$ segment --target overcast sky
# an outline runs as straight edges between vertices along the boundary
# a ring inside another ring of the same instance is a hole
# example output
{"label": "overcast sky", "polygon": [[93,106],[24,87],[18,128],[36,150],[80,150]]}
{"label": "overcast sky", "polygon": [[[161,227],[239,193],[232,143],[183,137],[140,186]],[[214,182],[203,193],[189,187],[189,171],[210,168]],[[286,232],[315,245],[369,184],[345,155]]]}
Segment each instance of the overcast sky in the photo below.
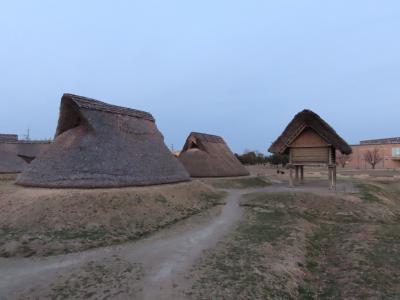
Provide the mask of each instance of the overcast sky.
{"label": "overcast sky", "polygon": [[222,135],[234,151],[241,152],[245,149],[265,151],[296,113],[305,108],[312,109],[328,122],[351,144],[363,139],[400,136],[400,0],[336,0],[328,1],[312,0],[236,1],[232,0],[132,1],[69,0],[65,1],[13,1],[0,2],[0,132],[24,134],[28,127],[34,139],[53,137],[58,117],[60,98],[66,92],[94,98],[114,104],[148,111],[153,114],[168,146],[181,147],[190,130]]}

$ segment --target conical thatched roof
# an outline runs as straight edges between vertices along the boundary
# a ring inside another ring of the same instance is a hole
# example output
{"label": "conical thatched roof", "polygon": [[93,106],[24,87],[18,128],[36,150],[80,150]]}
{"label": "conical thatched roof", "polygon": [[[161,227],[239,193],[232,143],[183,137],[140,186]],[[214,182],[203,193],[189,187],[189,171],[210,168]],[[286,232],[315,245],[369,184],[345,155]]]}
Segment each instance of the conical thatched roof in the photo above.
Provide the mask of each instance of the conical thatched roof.
{"label": "conical thatched roof", "polygon": [[46,150],[50,144],[50,142],[44,141],[20,141],[16,138],[11,141],[9,140],[5,142],[0,140],[0,173],[18,173],[23,171],[33,159],[35,159],[38,155]]}
{"label": "conical thatched roof", "polygon": [[192,132],[187,139],[182,151],[179,156],[179,160],[181,161],[192,177],[219,177],[240,176],[249,175],[249,173],[246,169],[233,154],[223,139],[218,136],[194,132]]}
{"label": "conical thatched roof", "polygon": [[64,94],[61,101],[60,115],[55,139],[48,151],[33,161],[29,168],[17,178],[17,184],[28,186],[51,187],[83,187],[87,188],[102,187],[115,187],[169,183],[190,180],[189,176],[184,168],[164,144],[163,137],[156,127],[154,119],[151,114],[136,110],[111,105],[91,99],[69,94]]}
{"label": "conical thatched roof", "polygon": [[350,154],[352,151],[351,147],[339,136],[333,128],[329,125],[319,116],[315,113],[310,110],[304,110],[297,114],[274,143],[269,147],[269,152],[282,154],[286,152],[288,148],[291,144],[305,129],[310,128],[314,130],[317,134],[327,142],[327,144],[331,145],[338,150],[344,154]]}

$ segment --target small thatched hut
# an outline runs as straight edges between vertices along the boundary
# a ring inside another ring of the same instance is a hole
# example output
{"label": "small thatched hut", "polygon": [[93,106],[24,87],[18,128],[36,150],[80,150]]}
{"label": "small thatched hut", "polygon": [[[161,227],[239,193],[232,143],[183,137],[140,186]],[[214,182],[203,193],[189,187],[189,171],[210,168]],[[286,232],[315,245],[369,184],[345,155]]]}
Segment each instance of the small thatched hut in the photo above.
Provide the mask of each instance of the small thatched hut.
{"label": "small thatched hut", "polygon": [[300,172],[300,180],[302,183],[304,176],[304,165],[324,165],[328,166],[330,183],[330,188],[336,188],[336,149],[344,154],[350,154],[352,151],[351,147],[338,135],[334,129],[315,113],[309,110],[304,110],[298,113],[274,143],[269,147],[269,152],[279,154],[289,154],[290,184],[293,185],[293,174],[292,169],[295,168],[295,181],[299,182],[299,170]]}
{"label": "small thatched hut", "polygon": [[234,155],[225,142],[222,137],[202,133],[192,132],[188,137],[184,146],[178,158],[181,161],[192,177],[219,177],[242,176],[249,175],[249,173],[246,169]]}
{"label": "small thatched hut", "polygon": [[75,187],[88,188],[134,186],[160,184],[190,180],[189,174],[164,144],[163,137],[155,125],[155,120],[151,114],[142,111],[110,105],[96,100],[70,94],[64,94],[61,101],[60,115],[54,141],[45,153],[32,162],[29,168],[19,175],[15,183],[26,186],[53,187]]}
{"label": "small thatched hut", "polygon": [[38,155],[46,150],[50,144],[50,141],[29,141],[19,140],[17,135],[4,134],[0,134],[0,173],[18,173],[23,171],[33,159],[35,159]]}

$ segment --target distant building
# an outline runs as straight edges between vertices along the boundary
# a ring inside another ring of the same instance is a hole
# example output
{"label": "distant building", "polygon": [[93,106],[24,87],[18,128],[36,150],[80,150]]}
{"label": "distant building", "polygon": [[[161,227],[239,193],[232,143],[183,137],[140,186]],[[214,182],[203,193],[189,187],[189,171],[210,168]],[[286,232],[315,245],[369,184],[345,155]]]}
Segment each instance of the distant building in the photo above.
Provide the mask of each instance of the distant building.
{"label": "distant building", "polygon": [[0,173],[18,173],[23,171],[30,163],[33,160],[41,153],[47,149],[51,142],[49,141],[35,141],[19,140],[18,135],[14,134],[0,134]]}
{"label": "distant building", "polygon": [[377,149],[380,156],[383,158],[376,166],[377,169],[391,169],[400,168],[400,137],[396,137],[392,138],[389,138],[360,141],[360,144],[351,146],[353,151],[353,153],[347,160],[346,166],[350,168],[361,169],[372,169],[371,165],[364,159],[365,151]]}
{"label": "distant building", "polygon": [[18,141],[18,135],[14,134],[1,134],[0,132],[0,142],[14,142]]}

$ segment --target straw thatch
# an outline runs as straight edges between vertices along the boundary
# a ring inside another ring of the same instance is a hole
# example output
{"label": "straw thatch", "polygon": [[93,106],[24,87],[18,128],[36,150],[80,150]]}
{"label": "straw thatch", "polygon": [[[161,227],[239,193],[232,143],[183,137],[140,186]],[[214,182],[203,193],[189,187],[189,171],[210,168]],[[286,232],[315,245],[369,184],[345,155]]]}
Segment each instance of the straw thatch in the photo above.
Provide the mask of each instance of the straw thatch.
{"label": "straw thatch", "polygon": [[51,187],[83,187],[87,188],[102,187],[115,187],[158,184],[185,181],[190,179],[188,174],[184,168],[164,144],[163,137],[156,127],[154,118],[148,113],[132,109],[115,106],[91,99],[69,94],[64,94],[61,101],[60,115],[55,139],[48,151],[34,161],[27,170],[17,178],[17,184],[28,186]]}
{"label": "straw thatch", "polygon": [[344,154],[350,154],[352,151],[351,147],[339,136],[333,128],[329,125],[319,116],[315,113],[310,110],[303,110],[302,112],[298,113],[288,125],[283,132],[273,144],[269,147],[269,152],[282,154],[287,153],[288,149],[292,143],[305,129],[310,128],[312,129],[322,138],[330,145],[339,151]]}
{"label": "straw thatch", "polygon": [[192,132],[187,139],[182,151],[179,156],[179,160],[182,162],[192,177],[224,177],[249,175],[250,174],[234,155],[222,138],[218,136],[194,132]]}
{"label": "straw thatch", "polygon": [[19,141],[17,137],[17,139],[9,140],[6,142],[0,140],[0,173],[18,173],[23,171],[28,165],[31,161],[35,159],[38,155],[46,150],[51,143],[47,141]]}

